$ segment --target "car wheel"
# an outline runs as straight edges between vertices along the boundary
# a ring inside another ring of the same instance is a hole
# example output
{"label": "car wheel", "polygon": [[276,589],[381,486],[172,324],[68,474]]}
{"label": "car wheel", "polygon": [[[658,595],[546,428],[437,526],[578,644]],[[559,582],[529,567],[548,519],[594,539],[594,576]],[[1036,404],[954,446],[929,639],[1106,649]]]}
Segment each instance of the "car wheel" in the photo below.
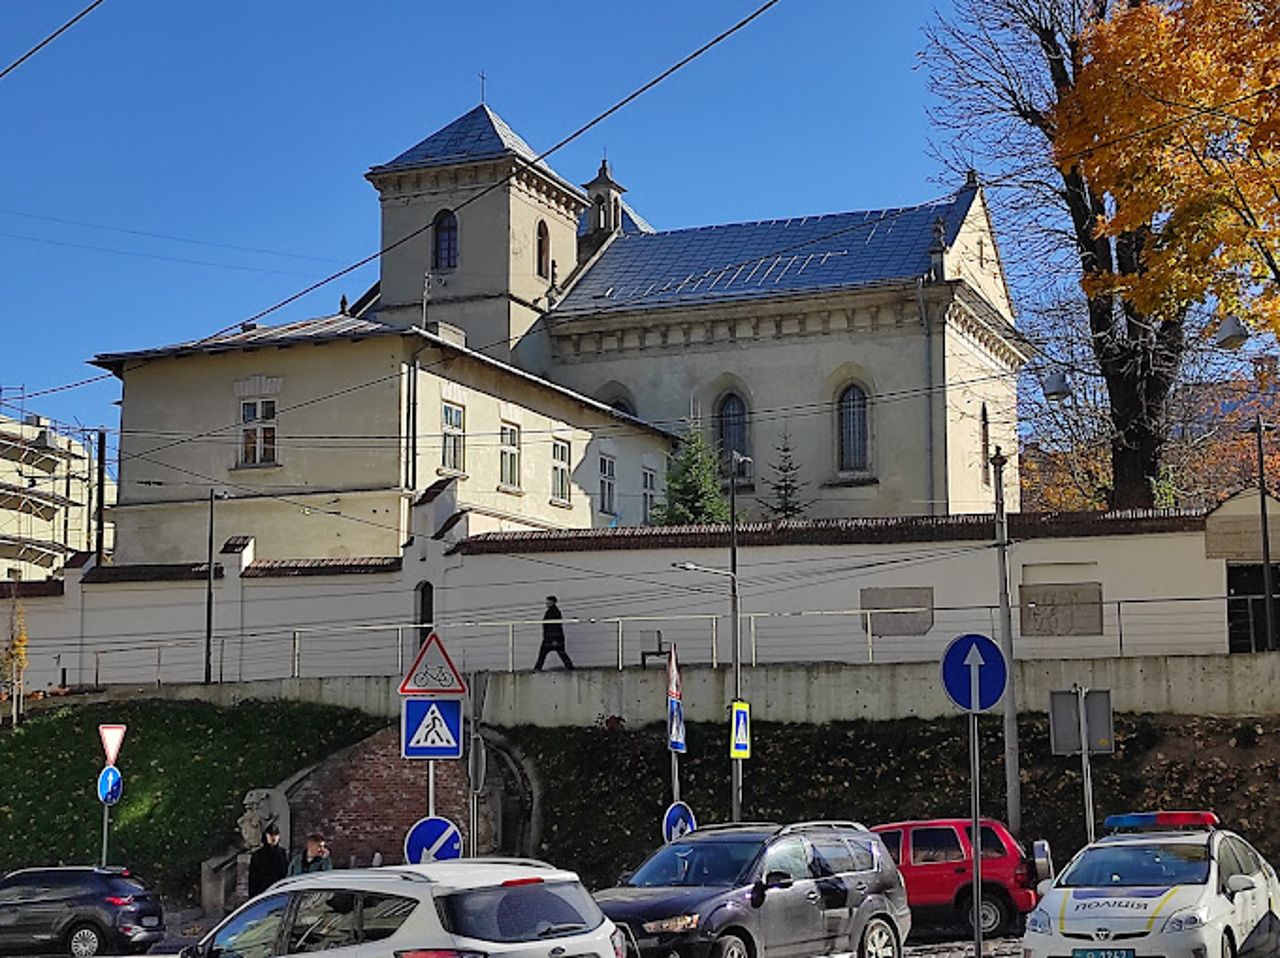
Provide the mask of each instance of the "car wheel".
{"label": "car wheel", "polygon": [[884,918],[875,917],[869,920],[864,929],[858,949],[858,958],[901,958],[901,946],[893,929]]}
{"label": "car wheel", "polygon": [[1230,935],[1224,931],[1222,936],[1221,947],[1221,958],[1235,958],[1236,954],[1236,950]]}
{"label": "car wheel", "polygon": [[[983,897],[979,909],[979,922],[983,936],[992,938],[1001,937],[1007,933],[1012,922],[1012,908],[1006,899],[1000,893],[992,893]],[[973,927],[973,903],[971,898],[966,900],[963,910],[966,925],[972,933]]]}
{"label": "car wheel", "polygon": [[713,952],[714,958],[750,958],[749,952],[744,941],[736,935],[726,934],[716,940]]}
{"label": "car wheel", "polygon": [[66,951],[73,958],[89,958],[106,953],[105,942],[102,932],[93,924],[81,924],[72,928],[66,937]]}

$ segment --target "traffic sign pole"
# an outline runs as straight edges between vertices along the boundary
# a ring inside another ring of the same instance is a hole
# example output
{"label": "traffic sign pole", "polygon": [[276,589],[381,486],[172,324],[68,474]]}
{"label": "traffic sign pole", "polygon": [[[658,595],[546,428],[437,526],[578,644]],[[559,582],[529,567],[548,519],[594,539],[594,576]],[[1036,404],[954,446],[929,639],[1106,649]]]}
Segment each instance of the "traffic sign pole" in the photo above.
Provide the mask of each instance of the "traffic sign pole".
{"label": "traffic sign pole", "polygon": [[108,851],[109,818],[110,806],[104,803],[103,806],[103,819],[101,849],[101,867],[105,869],[107,867]]}
{"label": "traffic sign pole", "polygon": [[[981,920],[982,890],[981,877],[980,782],[978,710],[970,710],[969,723],[970,745],[971,805],[972,826],[970,843],[973,861],[973,888],[971,917],[973,929],[975,958],[982,958],[982,931]],[[973,698],[976,705],[977,696]]]}
{"label": "traffic sign pole", "polygon": [[435,817],[435,761],[431,759],[428,763],[428,817]]}

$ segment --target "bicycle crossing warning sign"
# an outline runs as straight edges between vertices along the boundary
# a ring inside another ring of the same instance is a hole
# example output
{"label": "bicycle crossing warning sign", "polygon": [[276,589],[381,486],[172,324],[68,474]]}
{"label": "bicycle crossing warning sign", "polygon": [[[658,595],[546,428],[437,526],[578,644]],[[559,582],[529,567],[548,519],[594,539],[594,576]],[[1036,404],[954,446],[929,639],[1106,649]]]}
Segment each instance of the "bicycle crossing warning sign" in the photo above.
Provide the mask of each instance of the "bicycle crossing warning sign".
{"label": "bicycle crossing warning sign", "polygon": [[400,695],[411,695],[465,694],[467,686],[447,653],[438,635],[433,631],[422,646],[399,687]]}

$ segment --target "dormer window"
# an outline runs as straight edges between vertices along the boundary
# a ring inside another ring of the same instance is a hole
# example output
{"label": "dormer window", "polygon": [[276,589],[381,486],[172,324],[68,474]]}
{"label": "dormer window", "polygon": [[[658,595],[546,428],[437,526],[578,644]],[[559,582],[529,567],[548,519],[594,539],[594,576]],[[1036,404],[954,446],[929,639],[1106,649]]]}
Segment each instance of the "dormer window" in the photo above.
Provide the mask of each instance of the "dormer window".
{"label": "dormer window", "polygon": [[536,265],[537,275],[542,278],[549,278],[551,270],[551,255],[549,231],[545,221],[540,220],[537,225],[536,244]]}
{"label": "dormer window", "polygon": [[605,197],[601,196],[597,196],[595,200],[595,217],[596,221],[595,225],[597,230],[604,230],[608,229],[608,207]]}
{"label": "dormer window", "polygon": [[458,225],[456,215],[448,209],[438,212],[433,224],[433,239],[432,268],[437,270],[456,268],[458,260]]}

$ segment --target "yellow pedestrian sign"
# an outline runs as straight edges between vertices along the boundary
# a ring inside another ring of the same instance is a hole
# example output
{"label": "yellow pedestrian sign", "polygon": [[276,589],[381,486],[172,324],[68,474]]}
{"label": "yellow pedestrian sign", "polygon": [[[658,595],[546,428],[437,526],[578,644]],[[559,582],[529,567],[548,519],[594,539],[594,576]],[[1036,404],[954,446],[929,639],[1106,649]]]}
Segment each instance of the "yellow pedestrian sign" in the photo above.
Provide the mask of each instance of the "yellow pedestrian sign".
{"label": "yellow pedestrian sign", "polygon": [[734,701],[732,705],[731,733],[729,755],[731,759],[747,759],[751,758],[750,711],[749,703],[742,701]]}

